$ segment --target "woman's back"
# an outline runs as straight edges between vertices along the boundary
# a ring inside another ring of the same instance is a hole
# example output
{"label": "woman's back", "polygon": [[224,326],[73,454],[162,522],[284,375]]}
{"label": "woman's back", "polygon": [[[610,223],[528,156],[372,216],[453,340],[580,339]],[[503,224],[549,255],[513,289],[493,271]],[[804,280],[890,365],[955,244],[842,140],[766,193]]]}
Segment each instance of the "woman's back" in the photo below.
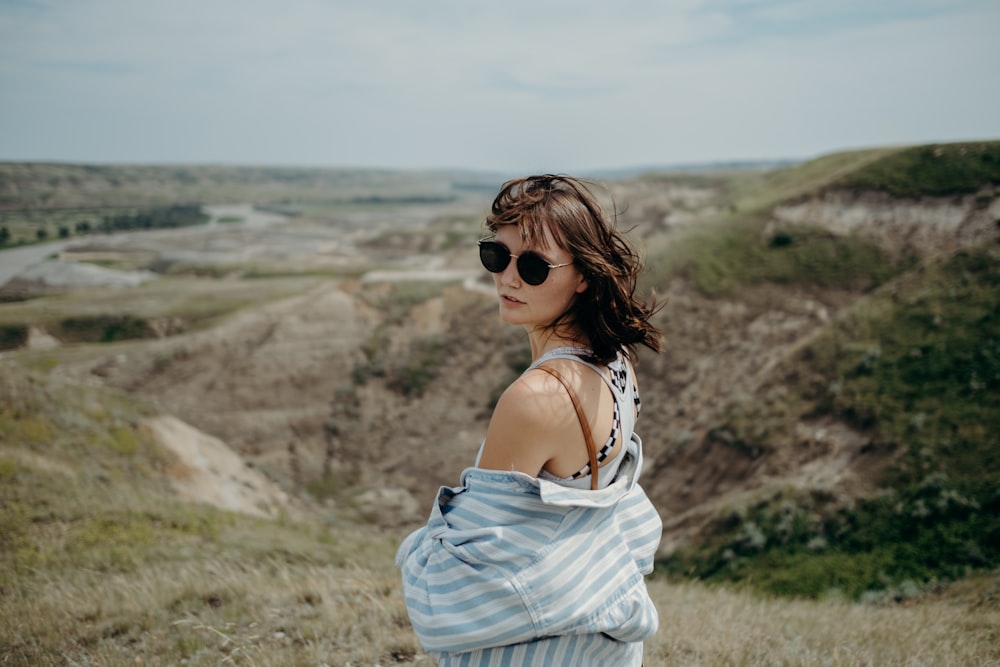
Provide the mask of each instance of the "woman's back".
{"label": "woman's back", "polygon": [[[578,385],[577,394],[599,394],[591,403],[592,410],[584,408],[594,440],[598,465],[598,488],[606,488],[614,478],[620,465],[625,444],[633,434],[640,405],[632,368],[624,356],[620,355],[604,368],[588,361],[589,349],[567,346],[553,349],[539,357],[525,372],[530,372],[543,365],[558,366],[563,369],[562,374],[571,378],[569,383]],[[589,489],[592,484],[592,473],[581,430],[578,445],[570,448],[563,457],[563,470],[543,468],[537,477],[572,488]],[[571,364],[559,363],[559,360],[568,360]],[[566,391],[558,386],[555,391]]]}

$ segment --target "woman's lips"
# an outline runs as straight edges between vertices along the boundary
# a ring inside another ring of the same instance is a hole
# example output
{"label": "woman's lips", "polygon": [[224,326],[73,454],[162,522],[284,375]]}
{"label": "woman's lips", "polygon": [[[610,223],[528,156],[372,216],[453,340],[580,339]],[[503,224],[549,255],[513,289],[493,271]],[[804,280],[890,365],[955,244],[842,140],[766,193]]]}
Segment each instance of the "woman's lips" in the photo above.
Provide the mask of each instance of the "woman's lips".
{"label": "woman's lips", "polygon": [[501,295],[501,299],[505,304],[512,305],[523,305],[523,302],[509,295]]}

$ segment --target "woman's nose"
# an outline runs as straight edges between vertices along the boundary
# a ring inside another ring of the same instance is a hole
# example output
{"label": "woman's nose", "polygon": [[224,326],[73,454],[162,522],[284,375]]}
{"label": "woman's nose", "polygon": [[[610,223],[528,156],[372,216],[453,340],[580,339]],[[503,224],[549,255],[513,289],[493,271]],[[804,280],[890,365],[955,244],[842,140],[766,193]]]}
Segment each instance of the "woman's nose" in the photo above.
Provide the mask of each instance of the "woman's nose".
{"label": "woman's nose", "polygon": [[511,260],[507,266],[501,273],[501,280],[504,284],[511,285],[517,285],[520,281],[520,276],[517,267],[516,259],[512,257]]}

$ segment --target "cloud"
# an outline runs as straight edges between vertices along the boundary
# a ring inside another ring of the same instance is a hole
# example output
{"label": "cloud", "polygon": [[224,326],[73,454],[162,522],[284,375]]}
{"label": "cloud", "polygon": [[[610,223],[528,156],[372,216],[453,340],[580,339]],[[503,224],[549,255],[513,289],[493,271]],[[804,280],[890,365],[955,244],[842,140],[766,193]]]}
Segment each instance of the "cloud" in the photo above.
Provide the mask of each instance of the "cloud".
{"label": "cloud", "polygon": [[988,84],[1000,59],[1000,11],[993,2],[921,0],[903,3],[713,0],[592,2],[511,0],[505,3],[387,0],[373,4],[315,0],[130,3],[123,0],[91,0],[86,3],[0,1],[0,159],[42,159],[227,162],[571,169],[730,158],[804,156],[848,146],[998,135],[1000,92]]}

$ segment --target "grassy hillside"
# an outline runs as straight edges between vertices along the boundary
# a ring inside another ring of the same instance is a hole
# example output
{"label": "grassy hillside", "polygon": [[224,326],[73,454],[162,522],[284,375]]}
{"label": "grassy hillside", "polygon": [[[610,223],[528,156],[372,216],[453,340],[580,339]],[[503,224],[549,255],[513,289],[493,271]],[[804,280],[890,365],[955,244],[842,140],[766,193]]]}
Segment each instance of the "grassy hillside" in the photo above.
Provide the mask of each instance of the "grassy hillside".
{"label": "grassy hillside", "polygon": [[[903,596],[976,572],[1000,568],[1000,329],[1000,253],[993,244],[945,256],[914,256],[892,263],[875,243],[801,226],[773,226],[766,207],[739,213],[662,248],[653,259],[652,285],[682,276],[704,294],[738,300],[743,289],[764,284],[804,290],[831,289],[856,293],[858,303],[828,325],[777,368],[759,394],[740,401],[714,429],[736,439],[742,449],[781,457],[796,443],[795,426],[802,421],[844,424],[868,440],[865,452],[880,463],[869,472],[877,492],[861,499],[791,487],[720,515],[700,541],[663,563],[665,569],[714,581],[745,582],[771,593],[812,596]],[[1000,142],[910,148],[824,159],[773,178],[782,194],[797,174],[809,173],[809,182],[858,193],[876,191],[907,198],[987,192],[981,207],[992,202],[991,188],[1000,182]],[[764,188],[757,201],[779,201]]]}
{"label": "grassy hillside", "polygon": [[644,279],[647,286],[662,285],[678,274],[692,280],[701,292],[715,296],[732,293],[740,287],[771,283],[827,288],[870,289],[911,267],[907,264],[892,266],[885,252],[874,244],[851,236],[841,236],[807,225],[769,226],[770,212],[774,205],[830,190],[885,193],[895,198],[913,199],[975,194],[986,189],[976,200],[976,206],[985,207],[998,196],[987,191],[1000,183],[1000,141],[876,149],[831,154],[787,169],[759,174],[745,174],[730,181],[728,213],[681,236],[666,238],[650,250],[649,269]]}
{"label": "grassy hillside", "polygon": [[893,262],[877,245],[855,237],[837,235],[820,228],[804,225],[786,225],[773,229],[766,226],[767,217],[760,212],[732,216],[706,225],[678,238],[670,238],[659,248],[653,250],[648,269],[643,278],[643,287],[647,288],[663,285],[678,276],[689,280],[701,293],[711,296],[733,295],[743,288],[766,284],[866,291],[878,286],[905,269],[906,265]]}
{"label": "grassy hillside", "polygon": [[167,484],[167,473],[183,465],[152,442],[139,425],[148,408],[121,394],[69,385],[4,364],[0,377],[0,616],[0,660],[5,665],[136,664],[139,655],[153,664],[370,664],[400,661],[415,656],[418,646],[409,632],[391,560],[395,541],[359,526],[338,522],[332,514],[307,522],[255,519],[177,500]]}
{"label": "grassy hillside", "polygon": [[[409,628],[392,555],[401,536],[352,523],[330,509],[306,519],[257,519],[178,501],[169,490],[165,475],[182,464],[155,445],[139,425],[148,408],[123,394],[70,385],[49,376],[33,375],[3,361],[0,385],[0,663],[18,666],[176,664],[199,665],[432,665]],[[980,583],[907,608],[808,601],[780,601],[656,578],[649,589],[661,614],[661,632],[646,645],[646,664],[666,666],[700,664],[822,664],[837,667],[864,664],[995,664],[1000,658],[994,639],[1000,620],[997,596]]]}
{"label": "grassy hillside", "polygon": [[936,197],[976,193],[985,187],[1000,185],[1000,141],[918,146],[902,149],[853,171],[834,181],[834,188],[884,192],[896,197],[918,198],[926,196]]}
{"label": "grassy hillside", "polygon": [[[669,569],[713,580],[746,581],[773,593],[818,596],[833,593],[856,597],[871,591],[916,591],[929,581],[958,579],[971,571],[1000,568],[1000,452],[996,438],[1000,425],[1000,253],[989,247],[933,263],[864,301],[803,348],[778,371],[790,398],[774,411],[792,410],[804,418],[841,420],[869,437],[869,448],[889,456],[893,462],[882,471],[878,494],[849,505],[828,495],[792,491],[745,509],[738,521],[719,520],[703,545],[672,560]],[[790,429],[776,429],[754,437],[755,430],[730,423],[719,426],[740,434],[743,447],[771,452],[794,440]],[[780,422],[758,412],[757,419]]]}

